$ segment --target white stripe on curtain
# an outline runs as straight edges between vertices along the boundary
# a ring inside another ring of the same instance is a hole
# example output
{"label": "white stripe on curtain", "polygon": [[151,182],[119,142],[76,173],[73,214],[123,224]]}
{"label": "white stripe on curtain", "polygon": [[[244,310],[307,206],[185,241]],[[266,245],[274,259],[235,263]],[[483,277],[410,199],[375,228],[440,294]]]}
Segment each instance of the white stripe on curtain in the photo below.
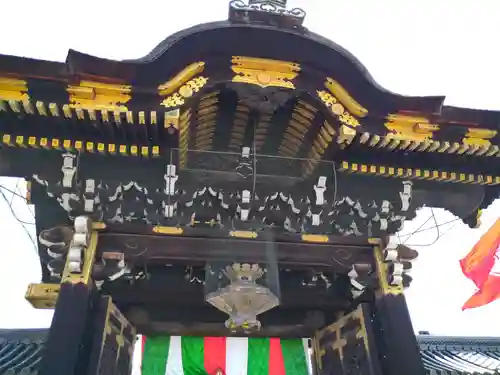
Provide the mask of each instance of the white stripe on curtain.
{"label": "white stripe on curtain", "polygon": [[142,357],[142,336],[138,334],[134,347],[132,362],[132,370],[131,375],[141,375]]}
{"label": "white stripe on curtain", "polygon": [[306,339],[302,339],[303,343],[306,361],[307,364],[308,374],[312,375],[312,368],[311,355],[311,351],[308,346],[309,339],[305,338]]}
{"label": "white stripe on curtain", "polygon": [[227,337],[226,342],[226,375],[247,375],[248,355],[248,339],[239,337]]}
{"label": "white stripe on curtain", "polygon": [[166,369],[166,375],[184,375],[183,370],[182,359],[182,355],[181,336],[172,336],[170,340],[170,344]]}

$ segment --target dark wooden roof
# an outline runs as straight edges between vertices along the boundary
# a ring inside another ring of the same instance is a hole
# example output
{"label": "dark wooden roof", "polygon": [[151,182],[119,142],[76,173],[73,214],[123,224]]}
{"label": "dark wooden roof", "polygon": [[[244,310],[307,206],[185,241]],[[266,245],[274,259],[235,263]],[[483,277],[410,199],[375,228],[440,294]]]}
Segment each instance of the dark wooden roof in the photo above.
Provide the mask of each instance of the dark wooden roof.
{"label": "dark wooden roof", "polygon": [[[417,337],[427,374],[432,375],[454,375],[489,374],[500,370],[500,339],[494,338],[452,337],[434,336],[421,336]],[[27,330],[0,330],[0,374],[5,375],[33,375],[37,373],[44,341],[48,331],[44,329],[29,329]]]}
{"label": "dark wooden roof", "polygon": [[[147,55],[139,59],[118,61],[97,57],[73,50],[69,51],[65,62],[54,62],[0,54],[0,75],[64,84],[77,83],[82,80],[87,80],[132,85],[138,93],[156,92],[157,86],[171,79],[189,64],[198,61],[210,62],[222,69],[222,64],[233,56],[249,56],[284,61],[292,61],[301,65],[309,74],[313,73],[322,77],[332,77],[371,113],[384,116],[390,113],[405,113],[431,117],[434,121],[451,124],[455,123],[470,124],[496,130],[500,129],[500,111],[481,110],[448,106],[444,105],[445,96],[406,96],[391,92],[377,83],[363,64],[353,55],[341,46],[318,34],[307,30],[286,30],[264,25],[234,23],[228,20],[197,25],[173,34],[165,39]],[[266,39],[266,43],[251,42]],[[41,92],[38,100],[45,99]]]}
{"label": "dark wooden roof", "polygon": [[[345,49],[330,40],[315,33],[280,29],[261,25],[238,24],[228,21],[220,21],[197,25],[169,36],[147,55],[139,59],[122,61],[104,59],[73,50],[69,50],[65,64],[5,55],[0,55],[0,72],[20,77],[43,78],[68,82],[102,79],[111,83],[121,83],[156,91],[156,87],[173,77],[186,66],[197,61],[226,60],[232,56],[252,56],[269,59],[295,62],[320,72],[325,76],[333,76],[355,97],[371,110],[388,113],[401,111],[414,112],[435,116],[441,112],[445,96],[414,97],[398,95],[383,88],[375,81],[361,62]],[[251,42],[266,39],[266,43]],[[481,120],[480,114],[475,120]]]}
{"label": "dark wooden roof", "polygon": [[[258,153],[283,157],[347,161],[343,168],[355,174],[377,174],[377,167],[401,169],[401,175],[413,178],[494,186],[492,196],[497,197],[500,180],[496,167],[500,153],[500,112],[444,106],[445,96],[416,97],[399,95],[382,88],[358,59],[339,45],[292,22],[292,27],[287,27],[276,20],[277,15],[243,20],[232,7],[228,20],[197,25],[170,35],[146,56],[133,60],[120,61],[105,59],[70,50],[65,62],[52,62],[12,56],[0,55],[0,137],[4,146],[48,149],[53,148],[108,154],[109,147],[123,146],[123,156],[156,157],[174,148],[202,151],[238,152],[243,145],[251,144],[252,134],[248,130],[254,126],[262,145],[257,144]],[[264,101],[270,102],[271,110],[265,111],[255,105]],[[431,176],[437,169],[444,172],[444,176]],[[265,83],[259,81],[259,73],[264,73]],[[369,172],[357,170],[361,164]]]}

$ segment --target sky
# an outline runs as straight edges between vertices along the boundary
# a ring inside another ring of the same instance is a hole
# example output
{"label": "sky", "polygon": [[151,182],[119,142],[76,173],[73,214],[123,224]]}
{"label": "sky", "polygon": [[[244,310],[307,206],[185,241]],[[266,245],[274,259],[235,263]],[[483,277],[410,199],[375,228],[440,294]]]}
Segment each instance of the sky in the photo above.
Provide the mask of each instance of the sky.
{"label": "sky", "polygon": [[[462,0],[289,0],[290,5],[303,7],[307,13],[305,24],[308,28],[333,40],[353,53],[368,69],[379,84],[392,91],[406,95],[447,95],[445,104],[474,108],[500,110],[498,90],[500,84],[498,44],[500,4],[497,0],[478,0],[474,2]],[[120,60],[142,57],[167,36],[179,30],[200,23],[227,18],[228,0],[159,1],[148,0],[123,2],[117,0],[74,2],[72,8],[67,1],[49,0],[7,1],[2,6],[0,28],[0,53],[64,62],[69,48],[100,57]],[[437,335],[500,336],[500,300],[482,308],[461,312],[462,303],[475,291],[474,285],[462,275],[458,262],[500,215],[500,199],[483,213],[482,226],[478,229],[470,229],[459,221],[440,226],[440,239],[435,241],[437,233],[432,220],[412,237],[401,237],[421,253],[412,270],[414,280],[406,295],[415,331],[424,330]],[[52,311],[34,310],[24,299],[27,283],[40,281],[41,274],[35,248],[22,226],[11,214],[6,202],[0,202],[0,235],[3,240],[0,250],[0,283],[2,290],[1,328],[32,328],[49,327]],[[32,211],[20,198],[12,198],[12,206],[18,218],[27,222],[31,238],[35,239]],[[402,234],[410,233],[430,217],[432,211],[426,207],[420,211],[416,219],[405,224]],[[25,183],[14,179],[0,178],[0,185],[25,191]],[[437,209],[433,211],[439,224],[456,220],[450,213]],[[246,40],[241,43],[260,43],[265,41]]]}

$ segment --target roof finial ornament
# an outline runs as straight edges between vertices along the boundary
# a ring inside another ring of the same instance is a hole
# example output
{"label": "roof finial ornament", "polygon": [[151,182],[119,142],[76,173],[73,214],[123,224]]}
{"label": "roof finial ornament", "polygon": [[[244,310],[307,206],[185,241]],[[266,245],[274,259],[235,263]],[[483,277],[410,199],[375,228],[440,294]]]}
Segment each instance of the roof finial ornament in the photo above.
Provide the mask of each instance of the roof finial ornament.
{"label": "roof finial ornament", "polygon": [[277,7],[286,9],[287,1],[288,0],[249,0],[249,6],[255,5],[267,7]]}
{"label": "roof finial ornament", "polygon": [[303,29],[302,25],[306,15],[305,11],[299,8],[287,9],[287,0],[248,0],[248,4],[246,0],[231,0],[229,10],[229,20],[233,22],[261,24],[274,26],[282,28],[297,29]]}

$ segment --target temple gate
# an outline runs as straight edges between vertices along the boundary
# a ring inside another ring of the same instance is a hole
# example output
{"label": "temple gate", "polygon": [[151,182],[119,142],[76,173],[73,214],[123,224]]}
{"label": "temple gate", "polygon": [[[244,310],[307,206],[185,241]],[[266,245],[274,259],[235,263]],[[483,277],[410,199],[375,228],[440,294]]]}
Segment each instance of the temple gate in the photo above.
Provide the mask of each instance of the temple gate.
{"label": "temple gate", "polygon": [[111,61],[70,50],[65,64],[0,55],[0,174],[28,180],[28,200],[35,205],[42,283],[30,285],[26,297],[34,307],[56,309],[38,374],[129,374],[135,335],[273,337],[284,339],[312,337],[314,372],[320,375],[360,374],[409,375],[425,373],[403,293],[413,280],[408,273],[418,252],[390,240],[423,205],[447,209],[472,227],[479,225],[480,212],[499,197],[500,176],[494,162],[500,154],[499,113],[443,106],[444,97],[404,97],[381,89],[353,55],[303,26],[305,14],[301,9],[287,9],[285,0],[230,1],[228,20],[195,26],[167,38],[147,56],[137,60]]}

